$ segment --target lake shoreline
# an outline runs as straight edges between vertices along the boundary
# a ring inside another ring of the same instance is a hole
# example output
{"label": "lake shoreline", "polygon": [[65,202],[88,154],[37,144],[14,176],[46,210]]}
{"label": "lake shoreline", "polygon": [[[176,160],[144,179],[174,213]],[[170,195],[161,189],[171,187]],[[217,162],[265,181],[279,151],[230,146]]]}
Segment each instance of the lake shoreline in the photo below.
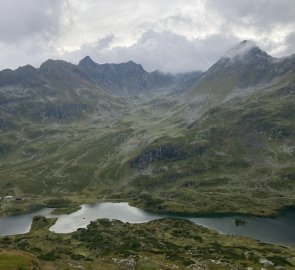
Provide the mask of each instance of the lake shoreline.
{"label": "lake shoreline", "polygon": [[173,215],[191,217],[191,218],[198,217],[225,217],[232,216],[236,215],[246,217],[256,217],[275,218],[281,215],[286,211],[295,209],[295,205],[286,205],[276,209],[272,209],[268,210],[265,214],[253,212],[235,211],[220,211],[216,212],[212,211],[195,211],[197,212],[189,211],[175,211],[171,210],[169,211],[165,211],[158,209],[153,209],[131,201],[120,199],[113,199],[103,198],[103,199],[95,201],[93,199],[87,200],[72,201],[70,205],[63,205],[60,207],[54,206],[54,207],[40,201],[41,202],[36,201],[32,204],[26,204],[24,208],[19,207],[17,212],[13,212],[2,210],[0,213],[0,218],[7,216],[14,216],[26,214],[29,214],[37,210],[48,207],[55,209],[57,214],[70,214],[76,211],[81,208],[81,205],[88,204],[95,204],[107,202],[115,203],[122,202],[127,202],[131,206],[140,208],[151,213],[165,215]]}
{"label": "lake shoreline", "polygon": [[[289,205],[283,206],[279,208],[271,210],[267,213],[263,214],[259,214],[254,212],[248,211],[250,212],[228,211],[213,212],[211,211],[200,211],[196,212],[186,211],[165,211],[157,209],[157,210],[146,207],[142,207],[142,205],[134,203],[130,202],[128,202],[130,206],[138,207],[149,212],[157,214],[163,214],[183,216],[198,217],[223,217],[236,215],[240,216],[249,217],[256,217],[275,218],[279,216],[284,212],[289,210],[293,210],[295,209],[295,205]],[[123,200],[112,201],[107,200],[104,202],[127,202]]]}

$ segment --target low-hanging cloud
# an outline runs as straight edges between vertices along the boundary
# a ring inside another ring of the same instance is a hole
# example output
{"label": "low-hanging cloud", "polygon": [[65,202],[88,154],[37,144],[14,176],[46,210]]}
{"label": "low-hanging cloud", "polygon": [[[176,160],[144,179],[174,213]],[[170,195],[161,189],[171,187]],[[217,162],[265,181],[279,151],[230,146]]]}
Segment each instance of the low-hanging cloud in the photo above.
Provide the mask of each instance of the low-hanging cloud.
{"label": "low-hanging cloud", "polygon": [[[115,47],[105,50],[100,50],[101,45],[93,47],[86,47],[67,56],[69,59],[76,58],[76,62],[81,56],[90,55],[93,59],[99,63],[116,63],[125,62],[132,60],[143,65],[144,68],[149,71],[160,70],[166,72],[176,73],[207,69],[211,65],[228,50],[228,48],[239,41],[238,39],[232,36],[218,35],[214,35],[202,40],[189,40],[184,36],[168,32],[158,32],[150,31],[143,34],[137,42],[130,46],[126,47]],[[215,44],[219,44],[218,48]]]}
{"label": "low-hanging cloud", "polygon": [[287,40],[286,44],[286,48],[285,50],[287,54],[294,54],[295,52],[295,31],[290,34],[288,36],[286,40]]}

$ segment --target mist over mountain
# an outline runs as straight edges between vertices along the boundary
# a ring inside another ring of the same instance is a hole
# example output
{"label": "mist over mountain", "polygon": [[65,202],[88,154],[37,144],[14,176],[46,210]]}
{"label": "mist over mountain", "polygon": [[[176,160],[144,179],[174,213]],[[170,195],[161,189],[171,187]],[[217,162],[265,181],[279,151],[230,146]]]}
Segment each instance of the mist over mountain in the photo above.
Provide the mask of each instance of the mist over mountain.
{"label": "mist over mountain", "polygon": [[282,58],[275,58],[269,55],[258,47],[253,42],[245,40],[235,46],[230,50],[206,71],[198,81],[187,94],[187,99],[189,104],[188,111],[191,107],[195,108],[196,113],[185,112],[190,119],[198,118],[210,108],[238,96],[245,96],[256,93],[260,90],[277,83],[284,79],[284,77],[294,73],[295,59],[294,55]]}
{"label": "mist over mountain", "polygon": [[192,85],[195,83],[201,74],[201,72],[194,72],[175,75],[162,73],[158,71],[155,71],[150,73],[145,71],[142,66],[131,61],[120,64],[96,64],[88,55],[78,63],[86,72],[90,80],[96,84],[106,88],[110,94],[120,96],[136,95],[147,92],[164,88],[171,88],[176,87],[181,89],[189,87],[190,85],[181,86],[181,81],[193,78]]}

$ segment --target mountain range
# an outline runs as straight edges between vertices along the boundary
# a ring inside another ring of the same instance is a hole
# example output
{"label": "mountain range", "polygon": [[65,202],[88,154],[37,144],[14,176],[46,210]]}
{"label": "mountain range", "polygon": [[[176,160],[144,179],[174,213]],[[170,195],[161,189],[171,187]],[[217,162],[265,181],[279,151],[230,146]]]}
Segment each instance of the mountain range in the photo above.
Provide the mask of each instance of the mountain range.
{"label": "mountain range", "polygon": [[[205,72],[193,72],[181,74],[166,74],[158,71],[148,72],[140,65],[131,61],[120,64],[97,64],[88,55],[76,65],[60,60],[48,60],[38,68],[27,65],[14,70],[4,70],[0,72],[0,189],[3,195],[21,195],[35,198],[22,204],[23,209],[39,204],[44,205],[53,198],[60,197],[76,203],[105,199],[126,201],[154,211],[188,212],[193,213],[226,212],[252,213],[267,216],[280,208],[295,205],[295,124],[295,56],[274,58],[249,41],[243,41],[229,51]],[[1,211],[13,212],[17,206],[13,205]]]}

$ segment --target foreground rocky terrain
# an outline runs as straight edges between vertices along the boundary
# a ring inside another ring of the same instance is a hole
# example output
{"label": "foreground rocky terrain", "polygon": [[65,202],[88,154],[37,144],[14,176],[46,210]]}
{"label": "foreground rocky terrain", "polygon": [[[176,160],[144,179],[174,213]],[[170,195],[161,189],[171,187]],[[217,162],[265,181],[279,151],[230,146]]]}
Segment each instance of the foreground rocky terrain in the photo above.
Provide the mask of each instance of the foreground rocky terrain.
{"label": "foreground rocky terrain", "polygon": [[53,224],[55,220],[49,220],[42,217],[35,217],[30,233],[13,237],[5,237],[0,240],[0,265],[1,269],[117,269],[220,269],[294,269],[295,249],[264,244],[247,238],[221,235],[185,220],[164,219],[142,224],[126,224],[119,221],[111,221],[104,219],[93,222],[85,229],[79,229],[76,233],[66,234],[55,234],[48,231],[48,227]]}

